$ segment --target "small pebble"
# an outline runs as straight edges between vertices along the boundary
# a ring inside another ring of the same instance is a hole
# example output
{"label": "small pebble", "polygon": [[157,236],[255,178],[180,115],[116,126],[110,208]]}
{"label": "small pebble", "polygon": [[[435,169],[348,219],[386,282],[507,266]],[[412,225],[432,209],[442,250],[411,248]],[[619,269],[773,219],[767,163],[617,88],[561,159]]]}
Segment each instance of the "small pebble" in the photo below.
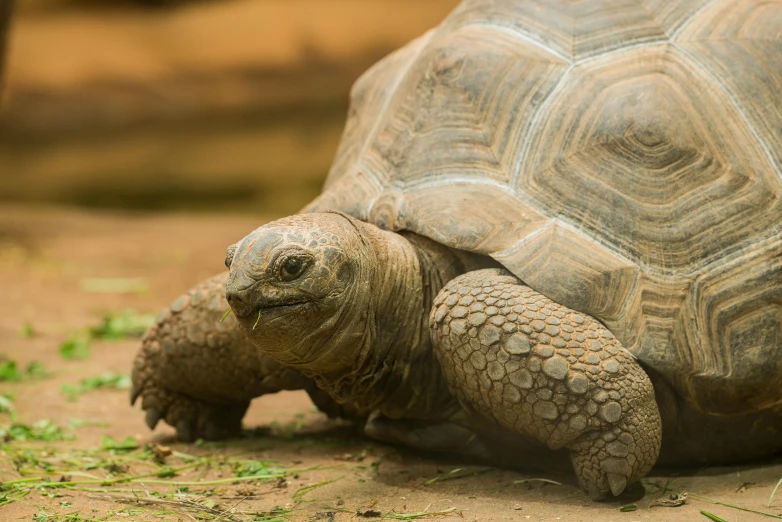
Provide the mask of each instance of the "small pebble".
{"label": "small pebble", "polygon": [[522,508],[521,504],[517,504],[514,506],[514,510],[521,510]]}

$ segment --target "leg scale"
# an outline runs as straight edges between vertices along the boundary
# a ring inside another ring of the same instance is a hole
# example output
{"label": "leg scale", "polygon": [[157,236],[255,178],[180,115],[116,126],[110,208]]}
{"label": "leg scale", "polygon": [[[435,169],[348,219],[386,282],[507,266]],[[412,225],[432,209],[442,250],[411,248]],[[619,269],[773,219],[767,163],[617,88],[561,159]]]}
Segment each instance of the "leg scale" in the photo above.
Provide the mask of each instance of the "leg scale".
{"label": "leg scale", "polygon": [[599,321],[560,305],[522,284],[515,276],[502,269],[486,269],[467,273],[449,282],[435,300],[430,322],[436,351],[452,392],[466,408],[483,414],[507,428],[535,438],[553,449],[567,448],[582,487],[594,498],[621,493],[627,485],[641,478],[651,469],[659,453],[661,438],[661,422],[651,382],[636,360]]}

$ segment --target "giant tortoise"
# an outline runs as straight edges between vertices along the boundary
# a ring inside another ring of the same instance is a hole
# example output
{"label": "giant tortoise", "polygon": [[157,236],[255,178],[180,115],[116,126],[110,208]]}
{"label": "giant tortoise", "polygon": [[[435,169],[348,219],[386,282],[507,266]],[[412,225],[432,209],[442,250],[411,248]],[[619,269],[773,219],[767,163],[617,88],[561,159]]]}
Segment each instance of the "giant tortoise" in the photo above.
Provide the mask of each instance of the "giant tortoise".
{"label": "giant tortoise", "polygon": [[183,439],[224,437],[236,431],[252,397],[285,389],[306,389],[324,412],[361,421],[368,436],[427,450],[458,452],[477,458],[541,455],[541,447],[569,455],[583,489],[596,498],[619,494],[657,462],[727,462],[764,456],[782,450],[782,2],[745,0],[466,0],[438,27],[377,63],[354,84],[345,132],[322,194],[300,213],[262,226],[227,249],[228,269],[176,300],[146,335],[134,365],[132,399],[141,398],[150,428],[164,418]]}

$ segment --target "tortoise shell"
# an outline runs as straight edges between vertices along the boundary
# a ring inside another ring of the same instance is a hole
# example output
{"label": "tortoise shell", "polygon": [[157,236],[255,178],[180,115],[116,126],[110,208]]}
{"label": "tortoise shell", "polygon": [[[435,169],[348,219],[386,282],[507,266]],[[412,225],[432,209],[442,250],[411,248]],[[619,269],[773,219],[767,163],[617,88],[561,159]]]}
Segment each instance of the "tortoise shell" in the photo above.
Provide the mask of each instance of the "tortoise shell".
{"label": "tortoise shell", "polygon": [[322,195],[304,211],[340,210],[389,230],[411,230],[454,248],[487,254],[497,260],[531,287],[562,304],[600,319],[632,353],[703,411],[723,414],[751,412],[782,404],[782,124],[782,1],[738,0],[466,0],[438,27],[377,63],[354,84],[346,128]]}

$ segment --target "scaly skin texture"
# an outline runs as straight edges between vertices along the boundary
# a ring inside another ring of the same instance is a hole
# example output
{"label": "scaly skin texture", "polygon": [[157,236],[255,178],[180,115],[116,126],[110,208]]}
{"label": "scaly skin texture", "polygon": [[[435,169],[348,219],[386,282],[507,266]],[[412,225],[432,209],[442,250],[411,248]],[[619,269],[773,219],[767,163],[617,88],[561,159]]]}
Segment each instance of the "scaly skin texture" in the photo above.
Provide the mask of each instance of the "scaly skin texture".
{"label": "scaly skin texture", "polygon": [[[425,238],[387,232],[339,213],[296,215],[264,225],[243,239],[229,256],[230,270],[226,296],[244,332],[260,348],[283,364],[296,369],[311,378],[340,404],[355,404],[363,411],[378,412],[391,419],[421,419],[434,422],[447,421],[460,407],[449,392],[432,350],[427,317],[433,299],[445,282],[466,270],[487,265],[484,257],[458,254]],[[301,272],[292,277],[284,276],[286,262],[299,259]]]}
{"label": "scaly skin texture", "polygon": [[[224,274],[206,282],[175,302],[146,337],[134,371],[134,397],[141,393],[151,426],[161,418],[178,428],[182,438],[219,437],[236,431],[250,397],[302,386],[324,412],[363,421],[368,436],[424,450],[457,452],[503,465],[556,467],[568,449],[582,486],[595,498],[618,492],[648,471],[661,448],[660,413],[665,425],[663,463],[715,463],[768,455],[780,449],[782,418],[779,406],[751,415],[723,417],[705,414],[676,394],[663,376],[652,374],[654,386],[632,355],[595,319],[558,305],[525,285],[487,257],[454,250],[414,233],[390,233],[337,212],[293,216],[262,226],[228,250],[229,280]],[[236,311],[222,323],[224,289]]]}
{"label": "scaly skin texture", "polygon": [[225,293],[245,334],[278,361],[302,371],[341,404],[352,403],[372,413],[365,432],[376,437],[430,450],[432,445],[425,437],[439,439],[437,446],[476,455],[488,453],[473,435],[483,428],[474,424],[476,410],[506,428],[555,449],[567,447],[583,488],[596,498],[611,492],[618,494],[649,470],[659,454],[661,433],[660,420],[651,383],[638,364],[598,322],[560,306],[523,285],[503,269],[478,270],[481,261],[467,262],[456,253],[420,236],[390,233],[338,213],[296,215],[258,228],[229,253],[230,274]]}
{"label": "scaly skin texture", "polygon": [[209,440],[225,438],[237,434],[241,428],[241,421],[252,398],[282,390],[306,389],[319,408],[332,416],[352,417],[356,412],[338,406],[310,380],[297,371],[282,365],[256,348],[238,328],[235,318],[230,315],[221,320],[228,309],[224,296],[227,273],[222,273],[203,282],[175,300],[170,307],[162,311],[153,327],[146,333],[133,367],[131,403],[141,396],[148,426],[153,429],[161,418],[176,429],[178,438],[187,441],[203,438]]}
{"label": "scaly skin texture", "polygon": [[568,448],[581,485],[592,497],[599,498],[610,492],[617,495],[649,471],[657,459],[661,442],[661,423],[651,381],[634,359],[604,327],[594,319],[561,306],[522,284],[505,270],[491,269],[471,272],[454,279],[437,296],[430,317],[436,352],[451,390],[466,408],[483,413],[508,428],[536,438],[552,449]]}

